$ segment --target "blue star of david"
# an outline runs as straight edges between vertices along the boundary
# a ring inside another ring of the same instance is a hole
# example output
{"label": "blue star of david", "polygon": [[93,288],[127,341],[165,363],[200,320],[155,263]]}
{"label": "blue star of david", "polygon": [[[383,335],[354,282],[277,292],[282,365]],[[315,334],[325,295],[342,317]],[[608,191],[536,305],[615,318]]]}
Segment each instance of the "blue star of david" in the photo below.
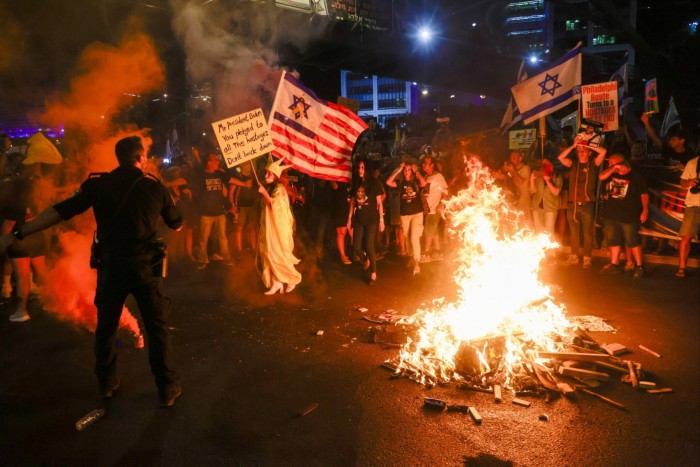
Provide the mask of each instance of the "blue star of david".
{"label": "blue star of david", "polygon": [[295,120],[300,118],[303,112],[304,118],[308,118],[307,111],[311,106],[305,102],[305,98],[294,95],[293,97],[293,101],[292,105],[287,108],[292,111],[293,115],[294,113]]}
{"label": "blue star of david", "polygon": [[[537,84],[542,88],[541,95],[543,95],[546,93],[554,97],[554,93],[556,89],[557,89],[563,86],[558,82],[558,78],[559,74],[552,76],[547,73],[544,81]],[[549,89],[547,86],[550,82],[553,83]]]}

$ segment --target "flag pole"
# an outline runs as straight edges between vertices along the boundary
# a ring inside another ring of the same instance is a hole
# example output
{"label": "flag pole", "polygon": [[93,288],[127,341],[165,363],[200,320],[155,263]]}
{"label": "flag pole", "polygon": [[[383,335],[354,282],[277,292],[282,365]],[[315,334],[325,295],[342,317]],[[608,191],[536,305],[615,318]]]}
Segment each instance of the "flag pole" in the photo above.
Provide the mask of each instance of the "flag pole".
{"label": "flag pole", "polygon": [[541,116],[539,120],[540,141],[541,149],[541,159],[543,160],[545,157],[545,149],[544,145],[546,136],[546,125],[545,116]]}

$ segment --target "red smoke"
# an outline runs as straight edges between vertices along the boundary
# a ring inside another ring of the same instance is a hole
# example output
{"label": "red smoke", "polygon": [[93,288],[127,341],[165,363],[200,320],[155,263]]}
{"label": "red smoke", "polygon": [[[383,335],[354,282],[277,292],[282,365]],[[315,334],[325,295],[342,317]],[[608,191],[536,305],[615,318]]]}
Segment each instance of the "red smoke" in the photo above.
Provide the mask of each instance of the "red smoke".
{"label": "red smoke", "polygon": [[[118,45],[99,43],[91,44],[82,52],[75,78],[71,81],[70,88],[64,95],[55,96],[47,102],[47,109],[41,120],[54,127],[64,126],[66,135],[62,144],[68,148],[68,157],[59,169],[62,180],[61,198],[78,187],[90,172],[104,172],[113,170],[117,165],[114,148],[116,142],[125,136],[140,135],[148,147],[152,143],[146,131],[133,126],[117,125],[112,121],[140,96],[158,90],[164,84],[164,69],[151,38],[131,28]],[[96,322],[96,311],[93,303],[96,283],[96,272],[89,268],[89,254],[95,225],[93,214],[83,214],[57,228],[58,244],[57,257],[53,259],[43,291],[47,308],[66,319],[94,330]],[[140,334],[138,323],[132,314],[125,308],[119,325],[135,334]]]}

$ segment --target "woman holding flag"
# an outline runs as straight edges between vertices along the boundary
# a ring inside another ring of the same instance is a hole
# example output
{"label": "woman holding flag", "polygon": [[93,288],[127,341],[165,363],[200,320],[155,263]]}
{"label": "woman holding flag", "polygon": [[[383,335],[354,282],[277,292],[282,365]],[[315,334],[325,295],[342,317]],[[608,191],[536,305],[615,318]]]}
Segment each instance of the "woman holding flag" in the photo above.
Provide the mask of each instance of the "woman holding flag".
{"label": "woman holding flag", "polygon": [[265,285],[268,289],[265,294],[270,295],[280,292],[290,293],[301,281],[301,274],[293,267],[301,261],[293,255],[294,241],[293,237],[294,221],[289,202],[289,197],[284,186],[280,181],[281,173],[291,166],[281,166],[282,158],[268,163],[264,180],[267,187],[260,185],[259,191],[263,199],[263,205],[259,237],[259,249],[263,265],[262,278]]}

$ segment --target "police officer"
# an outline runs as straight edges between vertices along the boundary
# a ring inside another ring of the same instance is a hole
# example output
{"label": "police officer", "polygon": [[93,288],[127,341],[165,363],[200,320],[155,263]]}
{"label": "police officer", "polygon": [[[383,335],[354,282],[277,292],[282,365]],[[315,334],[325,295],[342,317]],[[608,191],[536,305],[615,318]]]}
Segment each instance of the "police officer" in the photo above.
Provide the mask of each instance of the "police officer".
{"label": "police officer", "polygon": [[155,245],[157,220],[159,215],[171,229],[179,230],[182,225],[182,218],[166,188],[159,181],[143,174],[146,157],[141,139],[137,135],[119,140],[114,149],[120,166],[111,172],[86,180],[75,195],[45,210],[34,219],[7,235],[0,237],[0,253],[4,252],[14,241],[43,230],[83,212],[92,207],[96,220],[99,257],[93,258],[98,265],[95,303],[98,314],[95,342],[96,372],[102,398],[111,398],[120,385],[116,372],[116,352],[115,338],[126,295],[132,294],[138,303],[148,337],[149,362],[157,384],[162,407],[171,407],[182,393],[174,366],[166,319],[169,309],[169,300],[164,296],[162,278],[157,268],[162,260],[162,253]]}

